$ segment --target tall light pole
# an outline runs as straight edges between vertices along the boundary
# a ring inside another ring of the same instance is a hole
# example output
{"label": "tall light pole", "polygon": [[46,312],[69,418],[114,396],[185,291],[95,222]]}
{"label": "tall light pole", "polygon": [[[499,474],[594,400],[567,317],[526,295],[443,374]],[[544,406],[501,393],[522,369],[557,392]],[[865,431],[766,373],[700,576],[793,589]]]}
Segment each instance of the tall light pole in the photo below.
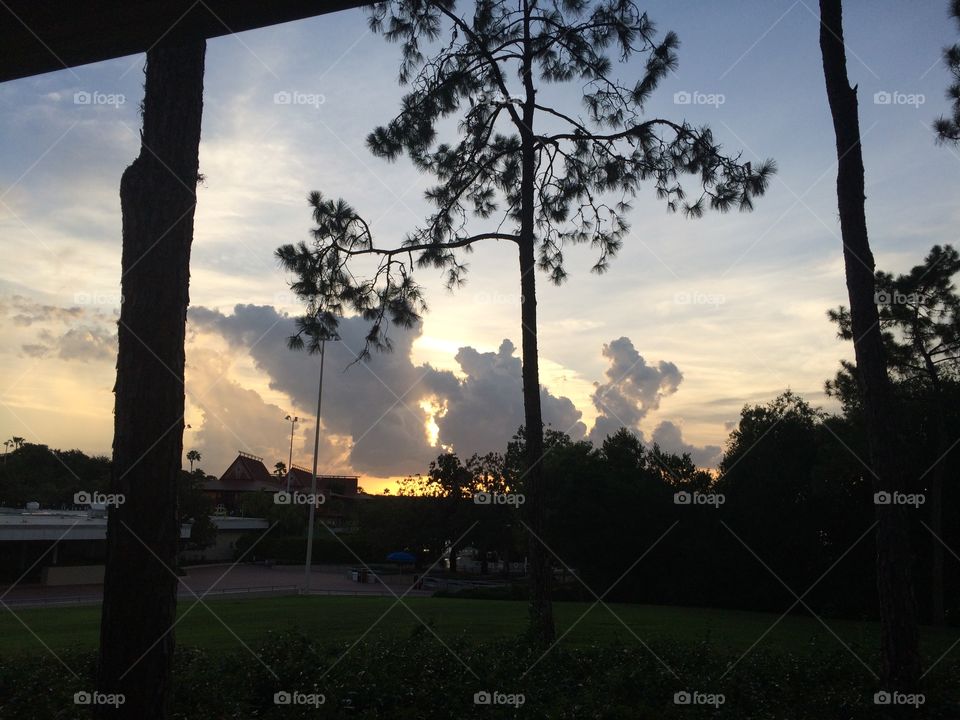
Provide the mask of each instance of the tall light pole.
{"label": "tall light pole", "polygon": [[320,351],[320,371],[314,448],[309,515],[305,569],[305,592],[309,592],[310,588],[312,555],[312,546],[316,504],[316,497],[317,475],[319,443],[322,397],[325,348],[326,336],[321,340]]}
{"label": "tall light pole", "polygon": [[287,479],[286,492],[290,493],[290,486],[292,470],[292,450],[294,435],[294,429],[296,424],[299,420],[298,416],[291,417],[290,415],[286,415],[285,419],[291,422],[291,426],[290,449],[287,470]]}

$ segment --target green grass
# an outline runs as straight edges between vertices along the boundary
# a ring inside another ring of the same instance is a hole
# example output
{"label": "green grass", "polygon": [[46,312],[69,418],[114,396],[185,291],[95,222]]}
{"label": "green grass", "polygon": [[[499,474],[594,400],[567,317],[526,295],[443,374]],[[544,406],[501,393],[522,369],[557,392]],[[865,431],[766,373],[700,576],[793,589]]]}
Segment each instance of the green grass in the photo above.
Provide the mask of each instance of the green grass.
{"label": "green grass", "polygon": [[[240,650],[241,643],[254,644],[271,632],[298,630],[319,641],[345,642],[356,640],[376,623],[368,638],[407,636],[425,621],[445,642],[464,636],[469,639],[515,638],[526,626],[526,604],[522,602],[433,598],[405,598],[403,607],[388,597],[304,597],[294,596],[251,599],[216,599],[192,607],[191,601],[180,601],[176,631],[177,644],[213,650]],[[594,643],[640,644],[634,634],[645,642],[668,640],[686,643],[708,640],[717,647],[741,653],[758,641],[761,649],[798,652],[844,649],[837,637],[870,662],[879,647],[879,629],[877,623],[826,619],[830,631],[814,618],[789,616],[770,629],[780,616],[768,613],[660,606],[612,604],[609,610],[589,603],[567,602],[554,604],[559,636],[573,626],[562,642],[573,647]],[[98,641],[100,606],[77,607],[37,608],[0,612],[0,653],[45,652],[44,644],[52,649],[94,649]],[[923,629],[923,652],[930,662],[947,650],[960,634],[957,629]]]}

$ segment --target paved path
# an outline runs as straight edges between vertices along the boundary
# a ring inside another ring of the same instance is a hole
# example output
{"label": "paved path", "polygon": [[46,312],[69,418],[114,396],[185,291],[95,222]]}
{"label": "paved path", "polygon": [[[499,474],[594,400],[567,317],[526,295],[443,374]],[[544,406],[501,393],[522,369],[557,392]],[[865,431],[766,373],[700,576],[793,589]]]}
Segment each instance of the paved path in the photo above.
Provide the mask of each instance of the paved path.
{"label": "paved path", "polygon": [[[304,566],[268,566],[247,564],[233,565],[226,564],[188,567],[186,576],[181,577],[178,594],[181,599],[192,599],[195,595],[208,597],[295,594],[301,592],[305,584]],[[383,576],[382,582],[360,584],[349,577],[350,566],[322,566],[314,565],[311,574],[311,593],[329,595],[401,595],[409,589],[413,579],[413,574]],[[4,604],[14,607],[77,604],[96,604],[102,600],[102,585],[83,585],[48,587],[24,583],[11,587],[0,587],[0,598]],[[412,589],[407,596],[430,596],[432,591]]]}

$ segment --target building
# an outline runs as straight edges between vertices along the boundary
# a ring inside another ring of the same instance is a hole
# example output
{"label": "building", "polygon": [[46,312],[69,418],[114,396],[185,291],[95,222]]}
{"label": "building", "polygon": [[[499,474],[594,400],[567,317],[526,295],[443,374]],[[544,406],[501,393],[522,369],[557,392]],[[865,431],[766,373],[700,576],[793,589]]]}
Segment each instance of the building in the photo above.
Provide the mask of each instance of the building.
{"label": "building", "polygon": [[[217,514],[236,516],[242,513],[244,499],[255,493],[275,493],[287,490],[289,480],[290,492],[304,494],[311,492],[312,471],[294,464],[285,476],[278,476],[269,472],[261,457],[240,451],[235,459],[218,479],[207,480],[203,485],[203,490],[212,500]],[[332,528],[347,529],[356,527],[357,510],[356,503],[366,497],[358,491],[358,476],[328,475],[317,475],[316,492],[325,499],[316,509],[316,518]]]}
{"label": "building", "polygon": [[237,457],[218,479],[211,479],[203,482],[203,490],[211,499],[218,515],[237,515],[241,513],[242,501],[247,493],[269,492],[274,493],[281,489],[277,477],[270,474],[263,462],[263,458],[244,452],[239,452]]}
{"label": "building", "polygon": [[[317,517],[329,527],[343,529],[357,528],[357,514],[356,502],[367,497],[358,493],[358,477],[337,475],[317,475],[316,492],[324,496],[324,503],[317,508]],[[288,473],[290,492],[310,493],[312,484],[312,471],[294,464]]]}
{"label": "building", "polygon": [[[20,577],[30,582],[40,581],[45,585],[101,584],[106,547],[107,516],[103,510],[53,510],[0,508],[0,576]],[[246,533],[267,531],[270,523],[264,518],[213,517],[213,522],[217,529],[216,542],[208,548],[181,551],[180,561],[218,561],[233,560],[235,542]],[[191,536],[191,523],[180,527],[180,540],[187,541]]]}

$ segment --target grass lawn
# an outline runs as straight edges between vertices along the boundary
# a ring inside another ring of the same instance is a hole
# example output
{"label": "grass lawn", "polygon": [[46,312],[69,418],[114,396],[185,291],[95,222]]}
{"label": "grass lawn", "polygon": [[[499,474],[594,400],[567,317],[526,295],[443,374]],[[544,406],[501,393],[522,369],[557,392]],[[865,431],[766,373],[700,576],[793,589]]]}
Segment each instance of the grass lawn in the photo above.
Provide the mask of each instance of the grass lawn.
{"label": "grass lawn", "polygon": [[[522,602],[439,598],[405,598],[404,605],[394,605],[394,598],[370,597],[291,596],[250,599],[220,599],[204,601],[206,606],[183,601],[178,605],[179,621],[175,630],[178,645],[217,650],[236,650],[242,647],[238,638],[251,645],[271,632],[296,629],[320,641],[338,643],[355,641],[376,623],[367,637],[408,635],[425,621],[445,641],[464,636],[476,639],[508,638],[522,633],[526,624],[526,604]],[[814,618],[789,616],[770,629],[780,616],[768,613],[661,606],[611,604],[609,610],[589,603],[567,602],[554,604],[559,636],[570,629],[561,642],[574,646],[595,642],[640,645],[634,634],[645,642],[672,641],[691,643],[708,640],[717,647],[741,653],[759,640],[757,647],[770,651],[843,650],[840,639],[870,663],[880,647],[877,623],[828,619],[829,630]],[[0,611],[0,653],[45,652],[44,643],[51,649],[95,649],[98,639],[100,606],[83,606]],[[960,637],[960,629],[923,629],[923,648],[926,663],[933,662]]]}

